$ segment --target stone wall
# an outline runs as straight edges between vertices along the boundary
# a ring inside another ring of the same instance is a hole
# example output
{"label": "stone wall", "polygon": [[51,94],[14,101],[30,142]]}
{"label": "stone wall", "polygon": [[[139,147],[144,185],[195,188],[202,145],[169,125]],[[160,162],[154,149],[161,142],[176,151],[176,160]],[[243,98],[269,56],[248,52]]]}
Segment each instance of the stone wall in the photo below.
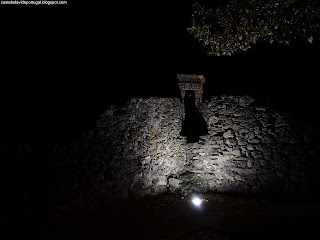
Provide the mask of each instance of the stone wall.
{"label": "stone wall", "polygon": [[[94,129],[84,134],[82,140],[60,150],[59,157],[57,161],[61,176],[75,176],[78,180],[78,184],[72,186],[79,189],[83,185],[87,185],[89,190],[101,195],[114,198],[137,197],[160,194],[166,192],[173,192],[187,194],[194,192],[225,192],[258,193],[272,192],[283,193],[298,193],[311,191],[318,180],[313,170],[319,167],[316,146],[310,137],[291,126],[286,117],[264,107],[256,106],[253,99],[248,96],[215,96],[208,102],[203,103],[199,109],[208,125],[209,134],[201,137],[200,141],[193,143],[187,143],[186,138],[180,136],[182,121],[184,117],[184,107],[180,100],[167,98],[133,99],[121,108],[117,109],[112,106],[100,116]],[[66,175],[65,166],[69,166],[71,170]]]}
{"label": "stone wall", "polygon": [[[124,107],[117,109],[112,106],[99,117],[95,129],[89,132],[84,134],[81,141],[73,152],[78,152],[81,148],[81,152],[75,159],[73,155],[68,154],[71,150],[65,149],[60,161],[63,166],[68,161],[70,166],[82,165],[86,169],[84,178],[93,186],[98,187],[99,194],[104,193],[115,198],[120,198],[130,196],[136,197],[161,193],[166,192],[169,184],[174,184],[171,177],[183,172],[185,167],[186,138],[180,136],[182,124],[182,120],[184,116],[184,107],[179,99],[160,98],[138,99],[134,98]],[[91,166],[89,171],[87,166]]]}
{"label": "stone wall", "polygon": [[208,126],[208,135],[202,136],[200,142],[193,144],[188,144],[187,151],[187,159],[188,163],[185,176],[180,177],[185,184],[181,184],[185,191],[192,192],[214,191],[223,192],[258,193],[274,192],[283,193],[294,193],[309,192],[312,184],[316,181],[311,165],[319,168],[319,164],[316,158],[315,146],[312,142],[312,139],[302,132],[294,128],[287,117],[264,107],[256,106],[253,99],[248,96],[216,96],[201,106],[200,111]]}

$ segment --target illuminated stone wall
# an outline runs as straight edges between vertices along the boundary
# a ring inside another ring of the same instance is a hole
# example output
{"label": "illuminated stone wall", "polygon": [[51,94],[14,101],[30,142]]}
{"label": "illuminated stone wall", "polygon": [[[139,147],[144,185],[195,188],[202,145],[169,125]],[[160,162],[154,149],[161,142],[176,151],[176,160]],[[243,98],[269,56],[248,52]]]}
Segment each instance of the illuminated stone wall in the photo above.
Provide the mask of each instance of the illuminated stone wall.
{"label": "illuminated stone wall", "polygon": [[[184,116],[184,106],[179,99],[160,98],[138,99],[134,98],[123,107],[118,109],[112,106],[99,117],[95,129],[84,134],[79,149],[82,149],[82,153],[77,158],[73,158],[74,162],[73,165],[82,164],[85,168],[86,175],[84,177],[100,193],[115,198],[128,197],[136,197],[162,193],[166,191],[170,182],[172,183],[170,176],[184,171],[185,158],[186,138],[180,136],[182,124],[182,120]],[[70,157],[68,161],[73,161]]]}
{"label": "illuminated stone wall", "polygon": [[182,122],[184,115],[184,106],[180,100],[167,98],[132,99],[127,105],[119,109],[112,106],[100,116],[94,129],[84,134],[82,140],[74,146],[70,146],[64,149],[60,159],[62,165],[82,166],[75,169],[70,175],[77,175],[77,171],[81,173],[80,181],[98,194],[114,198],[135,197],[171,192],[186,194],[194,192],[224,192],[259,193],[271,192],[284,193],[298,193],[308,191],[315,180],[312,171],[317,154],[311,138],[292,127],[286,117],[263,107],[255,106],[253,99],[248,96],[215,96],[208,102],[204,102],[199,109],[208,125],[209,134],[201,137],[200,141],[193,143],[187,143],[186,138],[180,135]]}
{"label": "illuminated stone wall", "polygon": [[201,137],[199,143],[188,144],[187,151],[187,166],[185,174],[179,177],[184,192],[203,192],[208,191],[254,193],[276,192],[281,193],[299,193],[309,191],[314,177],[310,165],[317,160],[314,146],[311,138],[291,126],[287,118],[271,110],[254,104],[254,100],[248,96],[216,96],[201,106],[200,111],[208,125],[209,134]]}

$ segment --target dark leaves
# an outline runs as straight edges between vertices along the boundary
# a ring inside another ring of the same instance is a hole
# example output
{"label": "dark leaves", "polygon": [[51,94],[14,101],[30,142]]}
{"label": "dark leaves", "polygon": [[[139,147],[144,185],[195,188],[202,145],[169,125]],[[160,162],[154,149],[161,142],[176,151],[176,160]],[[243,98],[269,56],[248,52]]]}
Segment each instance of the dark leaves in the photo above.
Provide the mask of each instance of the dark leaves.
{"label": "dark leaves", "polygon": [[270,1],[256,0],[247,1],[244,0],[232,1],[223,8],[219,7],[215,9],[208,9],[196,3],[194,5],[194,11],[192,17],[192,26],[186,30],[195,37],[203,46],[207,46],[208,50],[207,54],[217,56],[226,55],[230,55],[236,52],[247,51],[254,44],[258,42],[272,42],[288,45],[298,37],[309,43],[313,42],[315,38],[320,32],[320,4],[314,0],[305,0],[302,5],[299,1],[297,5],[296,0],[272,0]]}

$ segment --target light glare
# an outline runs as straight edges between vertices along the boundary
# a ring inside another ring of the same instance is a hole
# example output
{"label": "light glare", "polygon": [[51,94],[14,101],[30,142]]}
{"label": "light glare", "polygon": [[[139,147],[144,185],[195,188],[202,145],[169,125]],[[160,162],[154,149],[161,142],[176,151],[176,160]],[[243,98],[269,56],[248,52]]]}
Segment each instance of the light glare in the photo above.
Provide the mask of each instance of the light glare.
{"label": "light glare", "polygon": [[201,206],[200,205],[202,201],[200,198],[196,197],[195,196],[192,200],[193,204],[197,206]]}

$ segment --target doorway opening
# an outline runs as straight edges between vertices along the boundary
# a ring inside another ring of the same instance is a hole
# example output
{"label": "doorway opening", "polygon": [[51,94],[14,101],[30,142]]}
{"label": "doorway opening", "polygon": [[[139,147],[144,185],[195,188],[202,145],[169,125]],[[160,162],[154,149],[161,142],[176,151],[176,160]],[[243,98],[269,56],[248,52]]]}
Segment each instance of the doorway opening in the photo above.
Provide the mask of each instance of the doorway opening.
{"label": "doorway opening", "polygon": [[208,134],[207,125],[204,119],[199,112],[195,102],[195,91],[193,90],[186,90],[185,93],[184,101],[185,107],[185,118],[182,123],[182,127],[181,136],[185,136],[187,137],[187,141],[188,143],[192,143],[197,142],[200,138],[200,136],[206,135]]}

